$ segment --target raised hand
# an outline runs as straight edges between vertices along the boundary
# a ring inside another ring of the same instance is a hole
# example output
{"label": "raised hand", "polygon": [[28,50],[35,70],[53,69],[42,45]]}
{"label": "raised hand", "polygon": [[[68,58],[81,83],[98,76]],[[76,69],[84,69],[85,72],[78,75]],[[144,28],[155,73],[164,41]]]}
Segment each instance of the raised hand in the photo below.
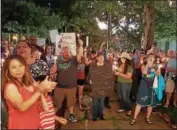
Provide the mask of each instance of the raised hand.
{"label": "raised hand", "polygon": [[78,40],[79,46],[83,46],[83,41],[80,39]]}

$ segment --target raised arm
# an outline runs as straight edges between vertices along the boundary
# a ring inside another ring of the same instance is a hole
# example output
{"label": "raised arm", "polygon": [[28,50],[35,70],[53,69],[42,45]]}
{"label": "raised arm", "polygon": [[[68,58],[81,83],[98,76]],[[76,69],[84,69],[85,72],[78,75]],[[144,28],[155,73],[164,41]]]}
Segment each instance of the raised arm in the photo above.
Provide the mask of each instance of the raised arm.
{"label": "raised arm", "polygon": [[78,41],[79,45],[77,57],[77,61],[80,62],[83,55],[84,50],[83,49],[83,41],[79,39]]}
{"label": "raised arm", "polygon": [[106,43],[107,42],[102,42],[101,46],[100,47],[99,52],[102,52],[103,51],[103,47]]}

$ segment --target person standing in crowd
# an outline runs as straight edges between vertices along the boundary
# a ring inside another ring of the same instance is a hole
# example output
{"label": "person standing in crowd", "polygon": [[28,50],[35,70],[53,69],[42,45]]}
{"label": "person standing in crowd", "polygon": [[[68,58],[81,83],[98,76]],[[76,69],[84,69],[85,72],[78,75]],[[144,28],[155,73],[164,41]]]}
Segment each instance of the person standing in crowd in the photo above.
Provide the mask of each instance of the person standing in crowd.
{"label": "person standing in crowd", "polygon": [[2,87],[4,95],[8,108],[8,115],[9,113],[8,122],[8,129],[38,129],[40,126],[39,113],[40,115],[40,97],[44,91],[45,91],[51,87],[51,82],[47,78],[42,82],[38,84],[34,87],[33,84],[33,80],[30,74],[30,72],[27,65],[25,61],[22,57],[16,55],[12,55],[7,58],[5,62],[3,67],[2,78]]}
{"label": "person standing in crowd", "polygon": [[53,101],[51,97],[47,94],[49,93],[53,90],[56,85],[56,84],[54,81],[52,87],[46,90],[43,94],[42,96],[41,94],[41,101],[45,103],[45,107],[46,109],[45,111],[41,111],[40,114],[40,129],[55,129],[55,120],[63,125],[66,125],[67,124],[67,120],[65,118],[59,117],[55,115],[55,109],[53,105]]}
{"label": "person standing in crowd", "polygon": [[83,42],[82,40],[78,40],[79,44],[78,53],[76,57],[71,56],[71,52],[68,47],[64,47],[62,50],[61,58],[60,56],[58,59],[57,64],[53,64],[55,65],[51,68],[51,72],[50,73],[53,77],[57,71],[57,86],[54,91],[54,103],[56,106],[57,110],[58,110],[62,107],[62,103],[65,98],[66,98],[67,102],[67,106],[69,110],[70,115],[69,116],[69,121],[73,122],[77,122],[77,120],[75,116],[74,115],[74,107],[76,100],[76,96],[77,78],[77,69],[78,63],[82,62],[81,61],[81,57],[83,56]]}
{"label": "person standing in crowd", "polygon": [[32,49],[32,45],[28,42],[26,40],[23,40],[19,41],[16,47],[17,55],[19,55],[23,57],[29,66],[30,70],[32,74],[32,76],[34,79],[42,75],[47,75],[49,74],[49,70],[48,66],[46,62],[42,60],[33,58],[32,56],[32,52],[35,50]]}
{"label": "person standing in crowd", "polygon": [[81,106],[81,102],[83,95],[83,91],[85,83],[85,59],[86,58],[82,57],[81,61],[78,65],[77,70],[77,81],[78,89],[79,107],[80,110],[83,111],[82,104]]}
{"label": "person standing in crowd", "polygon": [[[173,75],[176,75],[177,71],[176,67],[177,65],[177,61],[174,51],[170,50],[168,54],[169,57],[167,66],[167,77],[166,88],[165,92],[166,90],[166,101],[164,107],[168,107],[169,106],[171,97],[173,92],[174,92],[175,88],[175,83],[173,79],[172,80]],[[177,105],[176,102],[177,101],[176,94],[174,94],[174,96],[173,105],[175,106]]]}
{"label": "person standing in crowd", "polygon": [[47,63],[50,69],[54,63],[54,58],[53,51],[53,47],[51,45],[47,45],[45,49],[45,51],[44,55],[40,58]]}
{"label": "person standing in crowd", "polygon": [[[113,51],[114,51],[112,47],[111,46],[107,52],[104,48],[104,45],[106,45],[106,42],[102,42],[102,43],[98,52],[101,53],[103,53],[104,57],[105,60],[109,60],[113,65],[113,61],[114,59],[113,60],[114,55]],[[105,97],[104,101],[104,105],[106,108],[111,109],[110,101],[110,97],[106,96],[108,97]]]}
{"label": "person standing in crowd", "polygon": [[97,62],[95,64],[91,64],[89,70],[89,80],[92,87],[92,103],[93,101],[92,108],[92,119],[93,121],[97,121],[97,118],[100,118],[100,120],[104,120],[104,116],[103,112],[104,106],[104,100],[106,96],[107,96],[109,91],[113,89],[113,75],[112,66],[110,62],[108,61],[104,62],[104,57],[102,53],[98,53],[97,58],[96,57]]}
{"label": "person standing in crowd", "polygon": [[142,73],[142,78],[140,84],[139,90],[137,96],[135,111],[133,117],[133,118],[130,123],[132,125],[134,125],[136,123],[136,119],[142,107],[146,107],[147,105],[147,110],[146,121],[149,125],[150,124],[152,123],[150,119],[149,119],[151,115],[152,111],[152,107],[156,106],[161,102],[159,101],[158,101],[157,97],[154,93],[153,88],[153,83],[155,75],[159,75],[160,74],[160,70],[155,68],[155,57],[151,52],[147,57],[147,61],[146,63],[142,65],[141,69]]}
{"label": "person standing in crowd", "polygon": [[131,114],[132,104],[130,98],[130,94],[132,86],[132,81],[133,67],[131,63],[132,58],[131,58],[129,54],[125,52],[123,52],[121,56],[121,64],[117,71],[115,72],[116,73],[114,74],[118,76],[118,85],[116,86],[121,87],[117,89],[120,90],[121,99],[120,100],[120,109],[116,112],[123,112],[125,109],[127,112],[127,116],[130,116]]}

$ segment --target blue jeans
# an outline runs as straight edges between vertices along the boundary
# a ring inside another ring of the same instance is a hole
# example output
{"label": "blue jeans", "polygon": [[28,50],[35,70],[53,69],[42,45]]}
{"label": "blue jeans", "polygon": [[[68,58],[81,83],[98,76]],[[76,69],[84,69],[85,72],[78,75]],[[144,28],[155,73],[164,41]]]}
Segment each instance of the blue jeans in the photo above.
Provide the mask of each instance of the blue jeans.
{"label": "blue jeans", "polygon": [[102,98],[93,98],[92,101],[93,102],[92,105],[92,118],[96,119],[97,117],[102,118],[103,116],[104,102],[104,97]]}
{"label": "blue jeans", "polygon": [[132,108],[132,103],[130,98],[130,94],[132,86],[132,83],[123,83],[119,82],[117,87],[119,87],[117,88],[121,91],[117,94],[120,94],[120,108],[126,110],[126,111],[130,111]]}

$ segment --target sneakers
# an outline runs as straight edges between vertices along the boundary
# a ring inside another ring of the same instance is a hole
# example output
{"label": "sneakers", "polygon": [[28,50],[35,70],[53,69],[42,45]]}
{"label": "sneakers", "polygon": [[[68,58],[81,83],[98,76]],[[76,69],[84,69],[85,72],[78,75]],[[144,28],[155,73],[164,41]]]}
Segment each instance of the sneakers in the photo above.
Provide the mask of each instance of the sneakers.
{"label": "sneakers", "polygon": [[126,110],[122,109],[117,110],[118,113],[124,112]]}
{"label": "sneakers", "polygon": [[67,119],[73,123],[77,122],[77,121],[76,117],[72,114],[70,114],[69,118]]}

